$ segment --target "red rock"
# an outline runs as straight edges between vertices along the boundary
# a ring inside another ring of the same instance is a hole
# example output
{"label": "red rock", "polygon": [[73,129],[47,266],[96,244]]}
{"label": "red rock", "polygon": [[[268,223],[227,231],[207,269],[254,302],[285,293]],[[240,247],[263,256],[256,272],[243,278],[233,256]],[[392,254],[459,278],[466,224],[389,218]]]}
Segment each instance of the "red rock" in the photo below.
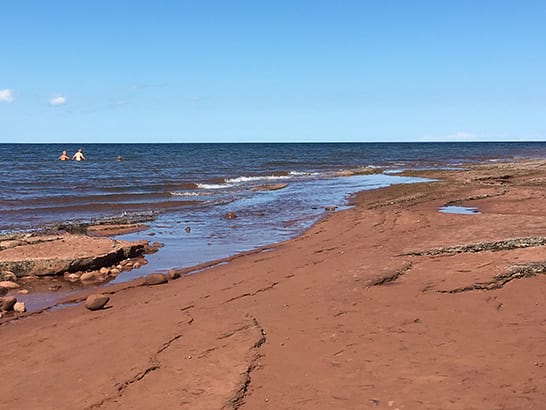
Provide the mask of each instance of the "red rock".
{"label": "red rock", "polygon": [[180,278],[180,273],[177,271],[173,269],[171,269],[167,272],[168,277],[172,280]]}
{"label": "red rock", "polygon": [[80,281],[84,282],[87,281],[92,281],[96,279],[96,272],[84,272],[80,277]]}
{"label": "red rock", "polygon": [[15,289],[20,287],[17,283],[10,281],[1,281],[0,283],[0,287],[6,288],[9,289]]}
{"label": "red rock", "polygon": [[13,310],[13,306],[16,304],[17,300],[15,297],[11,296],[7,296],[7,297],[0,298],[0,310],[7,311]]}
{"label": "red rock", "polygon": [[163,284],[168,282],[168,280],[166,276],[160,273],[154,273],[150,274],[145,277],[144,284],[150,286],[150,285],[154,285]]}
{"label": "red rock", "polygon": [[88,296],[85,302],[85,307],[90,310],[93,311],[101,309],[107,304],[110,299],[108,296],[101,294],[94,294]]}

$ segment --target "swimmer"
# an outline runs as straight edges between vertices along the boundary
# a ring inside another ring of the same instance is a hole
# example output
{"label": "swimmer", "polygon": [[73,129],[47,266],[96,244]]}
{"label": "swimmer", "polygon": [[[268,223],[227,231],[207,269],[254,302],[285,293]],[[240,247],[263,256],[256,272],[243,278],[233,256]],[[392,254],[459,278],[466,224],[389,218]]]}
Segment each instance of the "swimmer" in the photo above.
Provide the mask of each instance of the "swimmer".
{"label": "swimmer", "polygon": [[118,155],[117,157],[117,161],[122,161],[123,159],[121,155]]}
{"label": "swimmer", "polygon": [[68,156],[66,151],[62,151],[62,153],[58,158],[58,160],[63,161],[70,160],[70,157]]}
{"label": "swimmer", "polygon": [[78,161],[86,160],[85,156],[83,155],[82,148],[79,148],[77,152],[73,155],[72,159]]}

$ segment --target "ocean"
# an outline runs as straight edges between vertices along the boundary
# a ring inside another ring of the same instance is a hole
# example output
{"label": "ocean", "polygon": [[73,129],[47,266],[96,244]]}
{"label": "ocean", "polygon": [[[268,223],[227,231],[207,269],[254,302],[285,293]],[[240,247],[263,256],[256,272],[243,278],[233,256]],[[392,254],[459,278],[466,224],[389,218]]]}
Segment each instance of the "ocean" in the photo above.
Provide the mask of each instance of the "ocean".
{"label": "ocean", "polygon": [[[297,235],[321,217],[328,206],[346,207],[348,197],[355,192],[400,183],[412,183],[419,179],[397,176],[396,172],[403,169],[456,168],[475,162],[546,157],[546,143],[529,142],[525,143],[309,143],[229,144],[0,144],[0,233],[29,230],[58,223],[95,221],[122,216],[150,217],[149,230],[119,237],[127,240],[140,239],[162,242],[166,245],[158,253],[148,256],[149,264],[142,268],[120,275],[115,281],[130,280],[136,275],[177,267],[185,267],[289,239]],[[87,160],[82,162],[56,160],[64,149],[71,156],[80,146]],[[267,184],[288,184],[285,188],[272,191],[260,191],[254,189]],[[370,168],[383,171],[375,174],[362,173]],[[223,217],[230,211],[238,217],[230,220]],[[117,162],[118,154],[124,158]]]}

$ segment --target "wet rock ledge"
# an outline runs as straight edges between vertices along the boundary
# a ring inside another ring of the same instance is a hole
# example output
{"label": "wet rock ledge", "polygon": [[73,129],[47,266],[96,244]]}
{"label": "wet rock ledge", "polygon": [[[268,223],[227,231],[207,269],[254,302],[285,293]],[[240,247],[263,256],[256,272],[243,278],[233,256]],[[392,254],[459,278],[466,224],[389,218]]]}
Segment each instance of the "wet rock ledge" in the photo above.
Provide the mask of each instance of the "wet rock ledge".
{"label": "wet rock ledge", "polygon": [[62,275],[66,273],[98,270],[103,267],[114,265],[126,259],[140,256],[157,250],[146,241],[129,242],[102,237],[92,237],[84,235],[76,235],[68,233],[53,235],[28,235],[20,237],[0,238],[0,271],[10,271],[18,278],[32,276],[43,276]]}

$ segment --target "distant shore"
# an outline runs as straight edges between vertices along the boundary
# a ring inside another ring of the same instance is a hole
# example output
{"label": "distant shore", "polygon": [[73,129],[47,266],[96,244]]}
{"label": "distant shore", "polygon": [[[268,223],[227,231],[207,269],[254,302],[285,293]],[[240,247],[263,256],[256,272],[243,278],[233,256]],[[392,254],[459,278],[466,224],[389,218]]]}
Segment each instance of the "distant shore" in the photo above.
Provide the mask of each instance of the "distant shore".
{"label": "distant shore", "polygon": [[[543,187],[546,181],[546,160],[470,165],[464,170],[411,171],[411,175],[439,179],[435,182],[391,186],[355,194],[352,209],[330,213],[300,236],[274,246],[179,272],[195,271],[162,285],[144,286],[143,279],[100,289],[111,298],[104,310],[88,311],[82,304],[16,316],[20,320],[2,319],[3,369],[9,375],[0,386],[3,405],[14,408],[69,409],[158,408],[186,408],[311,409],[352,408],[445,409],[539,408],[546,399],[543,321],[546,301],[546,215]],[[475,208],[480,213],[464,214],[439,213],[438,209],[445,205]]]}

